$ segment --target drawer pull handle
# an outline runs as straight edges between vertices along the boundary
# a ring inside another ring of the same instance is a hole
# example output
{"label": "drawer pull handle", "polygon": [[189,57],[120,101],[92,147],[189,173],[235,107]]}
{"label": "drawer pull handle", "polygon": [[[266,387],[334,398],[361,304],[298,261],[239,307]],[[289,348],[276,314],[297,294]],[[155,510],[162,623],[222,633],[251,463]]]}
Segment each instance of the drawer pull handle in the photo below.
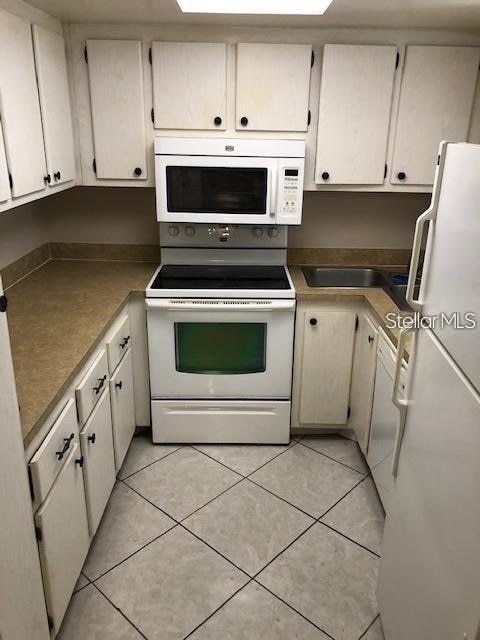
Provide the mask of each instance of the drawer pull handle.
{"label": "drawer pull handle", "polygon": [[122,339],[122,340],[120,344],[120,348],[123,349],[126,347],[130,339],[130,335],[129,335]]}
{"label": "drawer pull handle", "polygon": [[75,460],[75,464],[77,464],[82,468],[84,464],[84,458],[82,455],[81,457]]}
{"label": "drawer pull handle", "polygon": [[74,439],[74,434],[72,433],[68,438],[64,438],[64,445],[61,451],[57,451],[56,453],[58,461],[62,460],[65,454],[69,448],[72,440]]}
{"label": "drawer pull handle", "polygon": [[92,435],[88,436],[87,440],[92,444],[94,444],[96,440],[96,435],[94,432]]}
{"label": "drawer pull handle", "polygon": [[374,337],[370,335],[368,337],[368,342],[371,343],[374,341]]}
{"label": "drawer pull handle", "polygon": [[107,377],[105,374],[103,377],[98,379],[99,380],[99,384],[95,387],[93,387],[93,391],[94,390],[96,395],[98,395],[103,387],[105,383]]}
{"label": "drawer pull handle", "polygon": [[115,387],[120,390],[121,390],[123,386],[123,382],[122,381],[118,381],[120,382],[115,383]]}

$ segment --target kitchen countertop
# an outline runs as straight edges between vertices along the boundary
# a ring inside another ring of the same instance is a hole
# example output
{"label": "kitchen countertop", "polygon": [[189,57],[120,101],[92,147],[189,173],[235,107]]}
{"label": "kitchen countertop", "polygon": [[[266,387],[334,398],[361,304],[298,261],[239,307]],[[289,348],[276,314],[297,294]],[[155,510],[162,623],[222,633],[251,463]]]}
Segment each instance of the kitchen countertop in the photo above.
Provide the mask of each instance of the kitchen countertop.
{"label": "kitchen countertop", "polygon": [[102,335],[127,302],[130,295],[143,295],[145,287],[158,265],[153,263],[59,260],[52,260],[7,289],[8,318],[23,437],[25,446],[29,444],[43,423],[94,351]]}
{"label": "kitchen countertop", "polygon": [[[143,296],[145,288],[158,264],[143,262],[118,262],[75,260],[51,260],[8,289],[8,318],[23,435],[25,447],[29,444],[94,351],[102,335],[128,301],[130,295]],[[290,270],[299,301],[313,301],[363,302],[396,345],[399,331],[385,329],[385,313],[399,311],[395,304],[381,288],[309,288],[300,266],[291,266]]]}
{"label": "kitchen countertop", "polygon": [[[301,266],[288,266],[296,291],[296,301],[313,302],[361,302],[365,303],[369,311],[381,326],[394,345],[398,344],[399,329],[386,328],[386,314],[391,313],[409,317],[414,312],[401,311],[384,290],[378,287],[370,288],[355,287],[351,288],[343,287],[310,287],[306,281]],[[406,342],[406,358],[408,359],[411,347],[412,335],[408,334]]]}

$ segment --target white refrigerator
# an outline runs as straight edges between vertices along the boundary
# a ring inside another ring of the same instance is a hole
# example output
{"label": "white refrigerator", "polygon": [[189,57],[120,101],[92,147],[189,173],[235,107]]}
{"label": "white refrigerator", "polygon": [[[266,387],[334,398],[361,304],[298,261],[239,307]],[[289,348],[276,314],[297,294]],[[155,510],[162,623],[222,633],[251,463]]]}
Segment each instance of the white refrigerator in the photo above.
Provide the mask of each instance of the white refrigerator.
{"label": "white refrigerator", "polygon": [[[383,553],[378,586],[378,599],[386,640],[480,640],[480,146],[442,142],[430,209],[417,220],[408,296],[423,318],[458,312],[457,327],[437,325],[416,330],[414,351],[410,359],[406,401],[406,417],[403,435],[397,442],[398,463],[394,489],[385,527]],[[424,230],[428,227],[428,239],[419,300],[412,300],[413,285]],[[476,314],[477,328],[459,328],[458,324],[473,318],[468,313]]]}

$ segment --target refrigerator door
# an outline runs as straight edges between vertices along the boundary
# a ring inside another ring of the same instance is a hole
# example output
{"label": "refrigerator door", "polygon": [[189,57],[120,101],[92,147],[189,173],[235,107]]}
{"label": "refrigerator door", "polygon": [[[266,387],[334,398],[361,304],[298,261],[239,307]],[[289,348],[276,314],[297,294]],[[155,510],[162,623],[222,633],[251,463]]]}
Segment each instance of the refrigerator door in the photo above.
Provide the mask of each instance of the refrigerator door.
{"label": "refrigerator door", "polygon": [[449,353],[477,390],[480,391],[480,358],[477,351],[480,340],[480,264],[479,260],[480,236],[480,146],[468,144],[444,144],[441,151],[440,175],[436,185],[438,198],[436,217],[430,228],[426,266],[422,280],[421,298],[423,302],[422,315],[427,316],[436,316],[444,312],[459,323],[465,323],[468,319],[467,313],[476,314],[476,327],[472,329],[462,329],[453,325],[436,326],[431,328]]}
{"label": "refrigerator door", "polygon": [[480,398],[431,331],[421,330],[418,336],[408,391],[409,401],[406,424],[395,487],[386,521],[378,594],[381,616],[387,640],[474,640],[480,616],[480,514],[478,498],[480,494]]}

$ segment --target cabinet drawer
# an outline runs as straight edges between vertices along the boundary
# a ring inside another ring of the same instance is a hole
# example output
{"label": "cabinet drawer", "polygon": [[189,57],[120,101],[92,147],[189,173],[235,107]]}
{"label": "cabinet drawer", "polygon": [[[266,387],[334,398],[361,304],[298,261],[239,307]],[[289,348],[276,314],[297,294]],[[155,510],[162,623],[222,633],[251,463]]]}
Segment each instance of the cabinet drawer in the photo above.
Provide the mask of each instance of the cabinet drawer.
{"label": "cabinet drawer", "polygon": [[135,430],[135,412],[133,378],[132,353],[129,349],[115,373],[112,377],[110,383],[110,390],[112,417],[113,435],[115,458],[115,467],[117,471],[120,469],[128,449]]}
{"label": "cabinet drawer", "polygon": [[77,462],[80,457],[79,445],[76,441],[71,447],[66,460],[47,497],[35,516],[35,524],[39,529],[39,550],[47,608],[53,624],[52,635],[57,634],[74,588],[87,554],[90,542],[86,508],[82,469]]}
{"label": "cabinet drawer", "polygon": [[83,466],[87,509],[90,532],[92,538],[95,533],[102,516],[115,482],[115,471],[110,402],[110,395],[107,388],[80,434],[80,443],[84,462]]}
{"label": "cabinet drawer", "polygon": [[70,399],[56,420],[42,444],[29,463],[35,505],[39,505],[46,497],[55,479],[65,463],[70,450],[74,444],[78,444],[78,430],[75,400]]}
{"label": "cabinet drawer", "polygon": [[108,386],[108,369],[107,358],[105,349],[102,349],[92,365],[76,389],[77,408],[80,425],[84,424],[101,396],[103,389]]}
{"label": "cabinet drawer", "polygon": [[124,315],[115,325],[107,339],[106,344],[109,372],[112,374],[122,359],[131,343],[130,325],[128,315]]}

